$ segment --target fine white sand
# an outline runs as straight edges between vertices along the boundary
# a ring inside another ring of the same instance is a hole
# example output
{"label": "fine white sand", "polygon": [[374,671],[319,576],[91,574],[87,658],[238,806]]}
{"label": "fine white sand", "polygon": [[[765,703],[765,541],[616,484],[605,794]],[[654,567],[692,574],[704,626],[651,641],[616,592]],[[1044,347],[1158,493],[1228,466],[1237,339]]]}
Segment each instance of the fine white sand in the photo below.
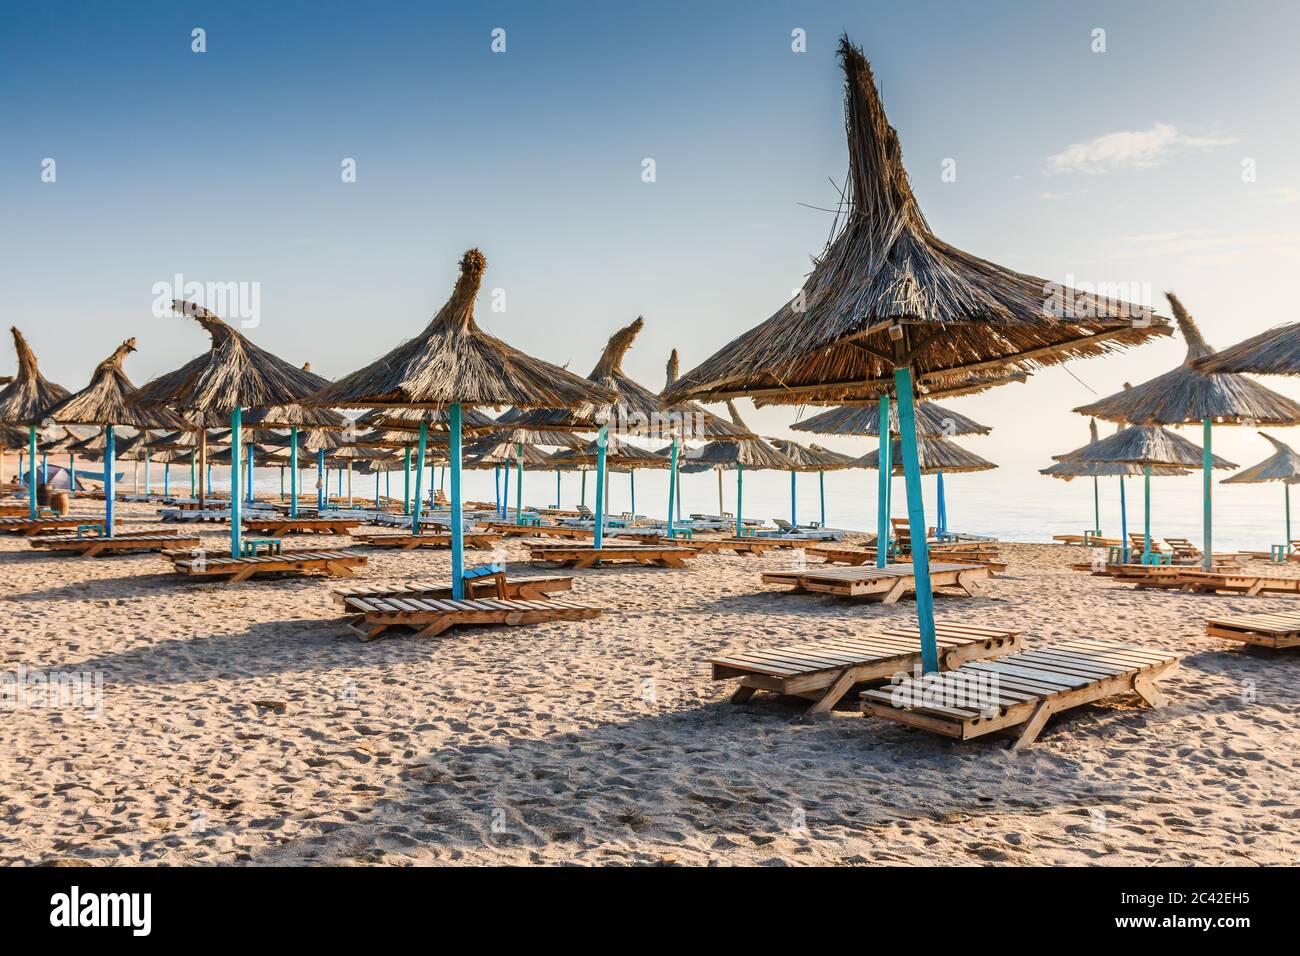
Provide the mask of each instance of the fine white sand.
{"label": "fine white sand", "polygon": [[[427,641],[403,635],[362,645],[343,626],[324,577],[215,586],[179,580],[158,555],[80,559],[37,553],[18,537],[0,537],[0,667],[98,672],[104,680],[103,715],[25,707],[0,715],[0,860],[16,863],[653,864],[1295,864],[1300,855],[1300,655],[1246,649],[1203,634],[1207,613],[1300,608],[1300,600],[1146,593],[1067,569],[1088,552],[1059,546],[1003,545],[1010,568],[976,598],[940,597],[938,617],[1023,628],[1033,647],[1071,636],[1094,635],[1183,653],[1180,672],[1161,682],[1170,704],[1152,711],[1125,697],[1054,717],[1034,748],[1012,755],[1001,738],[960,744],[844,710],[821,720],[803,718],[798,704],[761,695],[744,707],[729,705],[730,682],[712,682],[705,659],[717,652],[821,635],[867,633],[881,623],[913,620],[913,601],[887,607],[781,593],[758,583],[758,570],[788,565],[789,557],[702,556],[686,570],[606,569],[578,573],[572,595],[608,608],[600,620],[511,628],[461,628]],[[370,551],[365,581],[447,578],[448,553]],[[122,504],[125,530],[147,528],[154,509]],[[224,535],[219,526],[202,526],[215,549]],[[96,516],[103,503],[77,502],[76,511]]]}

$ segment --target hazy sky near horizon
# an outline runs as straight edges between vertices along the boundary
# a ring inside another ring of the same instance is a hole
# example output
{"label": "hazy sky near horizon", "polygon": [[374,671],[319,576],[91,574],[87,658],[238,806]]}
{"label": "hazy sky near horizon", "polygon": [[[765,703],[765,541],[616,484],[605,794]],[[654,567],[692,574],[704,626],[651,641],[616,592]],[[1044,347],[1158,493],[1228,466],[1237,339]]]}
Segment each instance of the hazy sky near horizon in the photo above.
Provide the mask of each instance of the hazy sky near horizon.
{"label": "hazy sky near horizon", "polygon": [[[1047,279],[1131,284],[1136,297],[1163,307],[1163,289],[1176,290],[1218,347],[1300,316],[1300,122],[1295,103],[1300,5],[1288,2],[942,3],[810,2],[226,3],[45,3],[6,6],[0,31],[0,276],[6,292],[4,322],[26,331],[49,377],[74,390],[124,337],[139,338],[127,371],[138,384],[200,353],[207,339],[191,321],[151,314],[158,281],[257,282],[261,323],[247,333],[263,347],[333,378],[356,368],[418,331],[448,296],[461,252],[478,245],[489,260],[484,291],[505,290],[504,313],[480,297],[478,322],[513,345],[586,374],[611,331],[641,314],[647,323],[624,368],[657,389],[673,346],[686,370],[776,310],[800,284],[829,233],[835,187],[847,169],[836,39],[844,29],[871,58],[922,209],[939,236],[980,256]],[[1022,475],[1087,440],[1086,423],[1069,409],[1175,366],[1185,351],[1179,339],[1039,373],[1028,383],[957,401],[956,408],[996,429],[968,447]],[[1245,466],[1271,453],[1248,429],[1219,429],[1215,449]],[[797,409],[749,410],[751,424],[783,436]],[[1300,383],[1268,378],[1266,385],[1300,398]],[[191,52],[193,28],[206,30],[206,53]],[[793,29],[806,30],[807,52],[791,51]],[[506,52],[491,51],[493,29],[505,29]],[[342,182],[343,160],[356,160],[356,182]],[[8,342],[0,353],[0,375],[14,366]],[[56,182],[41,181],[45,159],[55,160]],[[656,181],[642,181],[644,159],[654,159]],[[947,159],[955,160],[956,182],[940,177]],[[1105,30],[1105,52],[1094,52],[1096,29]],[[861,441],[825,443],[861,453]]]}

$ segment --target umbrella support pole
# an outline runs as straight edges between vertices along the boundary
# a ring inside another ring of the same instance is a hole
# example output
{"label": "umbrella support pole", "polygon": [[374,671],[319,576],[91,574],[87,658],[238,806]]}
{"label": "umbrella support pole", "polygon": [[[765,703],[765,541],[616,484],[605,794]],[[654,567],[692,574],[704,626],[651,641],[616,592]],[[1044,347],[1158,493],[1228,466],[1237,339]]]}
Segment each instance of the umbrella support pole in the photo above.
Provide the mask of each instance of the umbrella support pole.
{"label": "umbrella support pole", "polygon": [[149,456],[149,450],[146,445],[144,449],[145,457],[144,467],[145,481],[144,493],[146,498],[151,495],[151,460]]}
{"label": "umbrella support pole", "polygon": [[936,523],[938,536],[942,538],[947,530],[947,517],[945,487],[942,471],[937,471],[936,476],[936,508],[937,512]]}
{"label": "umbrella support pole", "polygon": [[[70,474],[69,493],[70,498],[74,497],[77,489],[77,484],[75,462],[75,454],[70,453],[69,458],[69,472]],[[0,466],[0,485],[3,485],[3,481],[2,466]],[[0,459],[2,459],[2,452],[0,452]]]}
{"label": "umbrella support pole", "polygon": [[1150,500],[1150,487],[1151,465],[1147,463],[1144,467],[1144,550],[1142,564],[1150,565],[1151,545]]}
{"label": "umbrella support pole", "polygon": [[516,524],[522,524],[522,491],[523,473],[524,469],[523,464],[523,459],[522,442],[517,447],[518,458],[517,473],[516,496]]}
{"label": "umbrella support pole", "polygon": [[318,449],[317,454],[317,479],[316,483],[317,495],[317,510],[318,516],[325,508],[325,502],[327,491],[326,483],[327,475],[325,471],[324,454],[324,449]]}
{"label": "umbrella support pole", "polygon": [[[422,419],[420,423],[417,462],[415,484],[415,510],[412,516],[411,530],[413,534],[419,534],[419,520],[422,507],[422,481],[426,455],[428,434],[427,421]],[[453,576],[453,590],[456,585],[456,580]]]}
{"label": "umbrella support pole", "polygon": [[586,472],[585,470],[580,473],[581,477],[580,503],[584,508],[586,504]]}
{"label": "umbrella support pole", "polygon": [[1127,513],[1125,483],[1124,478],[1122,475],[1119,479],[1120,488],[1122,557],[1123,563],[1128,563],[1129,557],[1129,544],[1127,530]]}
{"label": "umbrella support pole", "polygon": [[561,471],[557,467],[556,472],[556,490],[555,507],[557,511],[561,508]]}
{"label": "umbrella support pole", "polygon": [[1101,528],[1099,506],[1099,479],[1094,475],[1094,519],[1093,530],[1097,536],[1101,536]]}
{"label": "umbrella support pole", "polygon": [[462,406],[458,403],[449,407],[449,450],[451,478],[450,503],[452,566],[452,589],[453,599],[460,600],[464,598],[463,511],[461,488],[462,448]]}
{"label": "umbrella support pole", "polygon": [[239,483],[240,479],[241,447],[242,409],[237,406],[231,411],[231,487],[230,491],[231,523],[231,555],[235,558],[241,557],[242,547],[241,507]]}
{"label": "umbrella support pole", "polygon": [[606,503],[606,491],[604,478],[606,471],[606,463],[608,436],[607,426],[602,426],[597,436],[597,471],[594,534],[594,549],[599,551],[603,545],[604,529],[604,511]]}
{"label": "umbrella support pole", "polygon": [[820,513],[820,526],[826,528],[825,500],[824,477],[824,471],[819,471],[819,491]]}
{"label": "umbrella support pole", "polygon": [[[911,551],[921,645],[923,672],[929,674],[938,671],[938,665],[933,606],[933,594],[930,577],[927,536],[917,444],[912,377],[911,368],[895,369],[895,390],[897,395],[899,424],[907,497]],[[890,443],[887,433],[884,442]]]}
{"label": "umbrella support pole", "polygon": [[668,537],[671,539],[675,537],[674,530],[674,508],[677,503],[676,496],[678,453],[678,438],[674,437],[671,448],[670,463],[670,476],[668,500],[668,510],[667,521]]}
{"label": "umbrella support pole", "polygon": [[1289,490],[1290,486],[1289,482],[1284,482],[1285,511],[1286,519],[1286,524],[1285,528],[1286,532],[1285,545],[1286,551],[1290,551],[1291,533],[1291,511],[1290,494]]}
{"label": "umbrella support pole", "polygon": [[798,527],[797,516],[797,472],[793,470],[791,472],[791,526]]}
{"label": "umbrella support pole", "polygon": [[298,431],[296,426],[292,426],[290,430],[291,443],[290,448],[290,496],[289,513],[291,518],[297,518],[298,502]]}
{"label": "umbrella support pole", "polygon": [[210,482],[210,476],[208,472],[207,455],[207,429],[201,427],[199,441],[199,476],[200,482],[198,498],[201,510],[206,506],[206,492]]}
{"label": "umbrella support pole", "polygon": [[889,504],[890,478],[892,467],[891,457],[892,447],[889,425],[890,400],[887,394],[879,398],[879,407],[880,435],[878,457],[878,485],[876,563],[878,568],[886,567],[890,545]]}
{"label": "umbrella support pole", "polygon": [[114,527],[115,479],[114,471],[115,445],[115,435],[113,426],[108,424],[105,428],[104,472],[105,510],[105,527],[104,532],[106,536],[112,536]]}
{"label": "umbrella support pole", "polygon": [[716,469],[718,484],[718,509],[720,518],[725,513],[722,469]]}
{"label": "umbrella support pole", "polygon": [[404,449],[404,481],[403,504],[403,515],[410,515],[411,511],[410,507],[411,503],[410,499],[411,489],[410,476],[411,478],[411,450],[408,444]]}
{"label": "umbrella support pole", "polygon": [[170,467],[170,462],[164,462],[164,481],[163,494],[164,498],[170,497],[169,473]]}
{"label": "umbrella support pole", "polygon": [[743,501],[743,465],[737,460],[737,489],[736,520],[736,537],[743,537],[743,519],[742,515]]}
{"label": "umbrella support pole", "polygon": [[1203,421],[1203,459],[1202,463],[1203,475],[1203,566],[1207,571],[1212,567],[1213,561],[1212,530],[1212,478],[1213,458],[1211,448],[1212,418],[1206,417]]}

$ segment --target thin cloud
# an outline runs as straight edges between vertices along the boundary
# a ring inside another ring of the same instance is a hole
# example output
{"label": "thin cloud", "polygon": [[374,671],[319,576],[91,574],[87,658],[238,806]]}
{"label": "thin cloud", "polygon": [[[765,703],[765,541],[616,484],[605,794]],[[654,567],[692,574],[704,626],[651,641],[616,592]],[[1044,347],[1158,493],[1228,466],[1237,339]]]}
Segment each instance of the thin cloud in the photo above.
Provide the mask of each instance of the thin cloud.
{"label": "thin cloud", "polygon": [[1175,257],[1188,264],[1200,266],[1218,266],[1271,259],[1295,262],[1300,261],[1300,232],[1250,233],[1219,233],[1204,229],[1197,229],[1117,237],[1107,240],[1108,252],[1097,258],[1101,260],[1126,260],[1156,257]]}
{"label": "thin cloud", "polygon": [[1073,173],[1100,174],[1128,168],[1152,168],[1162,165],[1175,155],[1192,150],[1205,150],[1223,147],[1238,142],[1234,137],[1197,137],[1180,132],[1173,124],[1157,123],[1147,130],[1108,133],[1085,142],[1072,144],[1045,160],[1048,173]]}
{"label": "thin cloud", "polygon": [[1038,198],[1045,201],[1052,201],[1075,196],[1087,194],[1087,190],[1072,190],[1074,191],[1054,192],[1046,191],[1039,193]]}

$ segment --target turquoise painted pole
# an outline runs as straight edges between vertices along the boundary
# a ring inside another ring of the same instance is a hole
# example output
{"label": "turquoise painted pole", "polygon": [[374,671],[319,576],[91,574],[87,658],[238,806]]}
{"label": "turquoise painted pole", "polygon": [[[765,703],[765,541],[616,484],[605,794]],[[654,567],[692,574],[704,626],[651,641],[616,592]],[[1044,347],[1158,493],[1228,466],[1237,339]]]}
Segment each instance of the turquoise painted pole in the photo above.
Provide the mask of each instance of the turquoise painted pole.
{"label": "turquoise painted pole", "polygon": [[164,497],[170,497],[169,484],[169,478],[170,462],[164,462],[164,489],[163,493]]}
{"label": "turquoise painted pole", "polygon": [[942,536],[947,530],[947,520],[945,486],[942,471],[937,471],[936,476],[936,505],[937,515],[936,522],[938,535]]}
{"label": "turquoise painted pole", "polygon": [[1093,529],[1100,533],[1101,529],[1099,510],[1099,479],[1094,475],[1094,522]]}
{"label": "turquoise painted pole", "polygon": [[151,461],[147,447],[144,449],[145,453],[145,496],[147,500],[151,494],[151,482],[150,478],[151,468]]}
{"label": "turquoise painted pole", "polygon": [[907,495],[913,573],[915,580],[919,630],[921,638],[922,664],[924,674],[938,671],[938,665],[933,606],[933,595],[930,577],[927,536],[917,444],[911,368],[895,369],[895,388],[898,404],[899,426]]}
{"label": "turquoise painted pole", "polygon": [[279,468],[279,500],[283,503],[285,496],[285,466],[281,465]]}
{"label": "turquoise painted pole", "polygon": [[503,494],[501,515],[503,520],[508,520],[509,504],[510,482],[510,467],[507,459],[502,468],[503,474]]}
{"label": "turquoise painted pole", "polygon": [[411,503],[410,499],[411,489],[410,485],[411,471],[411,447],[408,445],[404,447],[404,477],[403,514],[408,516],[411,512]]}
{"label": "turquoise painted pole", "polygon": [[1203,566],[1207,571],[1212,567],[1213,561],[1212,530],[1212,456],[1211,445],[1212,419],[1207,417],[1203,419],[1203,526]]}
{"label": "turquoise painted pole", "polygon": [[1127,564],[1129,559],[1129,543],[1127,531],[1127,510],[1126,505],[1125,482],[1124,477],[1120,476],[1121,525],[1121,537],[1122,557],[1123,563]]}
{"label": "turquoise painted pole", "polygon": [[298,430],[296,426],[291,426],[290,433],[291,440],[290,453],[290,509],[289,513],[292,518],[296,518],[298,513],[298,475],[299,471],[298,458]]}
{"label": "turquoise painted pole", "polygon": [[678,440],[674,436],[671,448],[670,461],[670,474],[667,524],[669,539],[674,538],[674,509],[677,502],[676,496],[678,452]]}
{"label": "turquoise painted pole", "polygon": [[327,491],[326,483],[327,479],[324,460],[324,449],[318,449],[317,454],[317,509],[318,513],[325,509],[325,498]]}
{"label": "turquoise painted pole", "polygon": [[464,598],[463,512],[461,483],[462,455],[462,407],[459,403],[450,406],[449,423],[449,450],[451,478],[450,490],[453,591],[453,598],[459,600]]}
{"label": "turquoise painted pole", "polygon": [[[377,512],[380,508],[380,480],[378,468],[374,471],[375,483],[375,509]],[[373,463],[371,467],[375,467]]]}
{"label": "turquoise painted pole", "polygon": [[48,452],[42,452],[42,483],[48,485]]}
{"label": "turquoise painted pole", "polygon": [[29,450],[28,454],[29,462],[29,518],[34,520],[37,516],[37,491],[36,450],[37,442],[35,425],[30,425],[29,430]]}
{"label": "turquoise painted pole", "polygon": [[500,471],[500,464],[494,464],[494,491],[495,513],[498,517],[502,517],[501,506]]}
{"label": "turquoise painted pole", "polygon": [[105,427],[104,474],[105,506],[105,535],[112,536],[114,528],[115,480],[115,435],[113,426],[109,425]]}
{"label": "turquoise painted pole", "polygon": [[797,528],[797,473],[792,469],[790,474],[791,482],[791,518],[790,523]]}
{"label": "turquoise painted pole", "polygon": [[878,527],[876,565],[880,568],[886,567],[888,560],[890,534],[889,479],[892,465],[890,460],[892,448],[889,429],[890,401],[888,394],[883,394],[879,400],[879,411],[880,431],[878,458],[878,508],[877,521]]}
{"label": "turquoise painted pole", "polygon": [[255,478],[255,444],[250,440],[247,451],[247,501],[251,506],[255,500],[254,488]]}
{"label": "turquoise painted pole", "polygon": [[522,502],[523,460],[522,444],[518,444],[517,449],[518,456],[517,475],[516,500],[516,524],[522,523]]}
{"label": "turquoise painted pole", "polygon": [[231,477],[231,555],[236,558],[241,557],[242,545],[241,503],[239,490],[241,455],[242,408],[236,406],[231,413],[231,454],[232,458]]}
{"label": "turquoise painted pole", "polygon": [[679,469],[676,474],[676,478],[674,483],[677,495],[677,502],[676,506],[677,520],[681,522],[682,506],[681,479],[681,473]]}
{"label": "turquoise painted pole", "polygon": [[76,486],[75,453],[69,453],[69,468],[70,478],[69,497],[75,496]]}
{"label": "turquoise painted pole", "polygon": [[1144,545],[1143,564],[1150,564],[1151,544],[1150,501],[1150,487],[1151,465],[1147,464],[1144,468]]}
{"label": "turquoise painted pole", "polygon": [[743,537],[742,503],[743,495],[743,466],[738,460],[737,465],[737,493],[736,516],[736,537]]}
{"label": "turquoise painted pole", "polygon": [[605,499],[605,483],[604,478],[606,467],[608,432],[607,426],[602,426],[597,437],[597,471],[594,530],[594,547],[597,551],[603,546]]}
{"label": "turquoise painted pole", "polygon": [[819,471],[819,489],[820,511],[820,526],[826,528],[825,500],[824,479],[824,471]]}
{"label": "turquoise painted pole", "polygon": [[[419,519],[422,508],[422,484],[427,448],[427,421],[422,419],[420,423],[415,484],[415,508],[412,518],[412,534],[419,534]],[[457,581],[453,577],[453,590]]]}

